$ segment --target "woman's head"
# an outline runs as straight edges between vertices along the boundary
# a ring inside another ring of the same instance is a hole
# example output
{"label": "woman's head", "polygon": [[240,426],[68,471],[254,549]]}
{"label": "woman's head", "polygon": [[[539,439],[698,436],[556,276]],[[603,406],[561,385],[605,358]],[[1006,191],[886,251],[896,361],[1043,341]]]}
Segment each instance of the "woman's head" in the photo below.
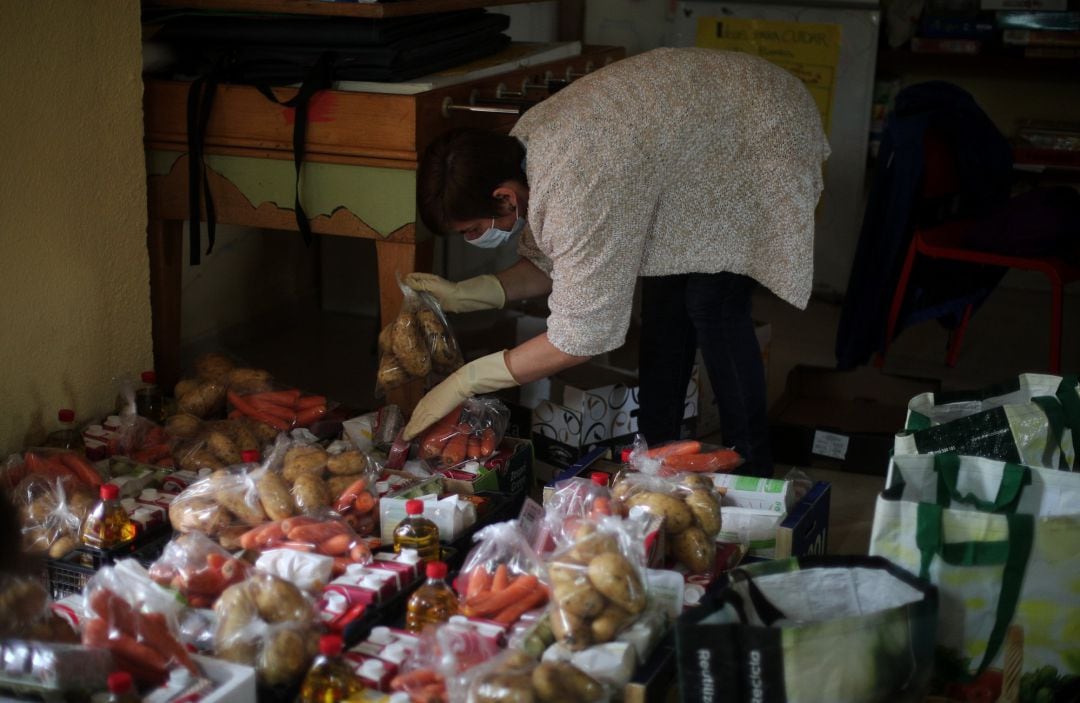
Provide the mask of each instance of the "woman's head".
{"label": "woman's head", "polygon": [[[446,133],[431,143],[425,151],[419,164],[417,178],[417,194],[419,214],[425,225],[434,232],[441,234],[460,230],[463,224],[493,218],[505,218],[514,213],[524,217],[524,207],[518,208],[518,194],[528,188],[526,176],[522,167],[525,151],[518,139],[498,133],[476,129],[457,129]],[[508,181],[520,185],[507,194],[505,186]]]}

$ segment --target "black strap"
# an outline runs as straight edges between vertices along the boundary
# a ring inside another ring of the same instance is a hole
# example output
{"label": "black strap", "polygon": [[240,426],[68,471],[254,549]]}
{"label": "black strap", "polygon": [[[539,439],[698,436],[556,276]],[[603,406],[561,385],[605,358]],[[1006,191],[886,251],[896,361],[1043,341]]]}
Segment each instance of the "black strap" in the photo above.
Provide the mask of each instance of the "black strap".
{"label": "black strap", "polygon": [[267,84],[256,84],[256,88],[266,97],[277,104],[295,109],[293,140],[294,162],[296,174],[294,209],[297,224],[306,244],[311,244],[312,234],[308,218],[301,204],[300,191],[301,168],[304,160],[306,135],[310,100],[317,92],[331,87],[335,54],[331,52],[323,52],[307,74],[297,94],[287,101],[280,101]]}
{"label": "black strap", "polygon": [[[765,626],[770,627],[780,620],[785,619],[786,615],[775,606],[764,594],[748,573],[740,568],[732,572],[732,585],[736,581],[741,581],[746,584],[749,597],[757,615]],[[742,601],[732,590],[728,589],[721,595],[721,599],[731,603],[735,606],[741,621],[746,624],[747,620]]]}
{"label": "black strap", "polygon": [[187,105],[188,171],[190,265],[200,264],[201,248],[201,223],[200,194],[205,202],[208,244],[207,255],[211,252],[215,241],[216,227],[216,216],[207,176],[203,145],[206,130],[220,74],[220,64],[211,71],[193,81],[189,89]]}

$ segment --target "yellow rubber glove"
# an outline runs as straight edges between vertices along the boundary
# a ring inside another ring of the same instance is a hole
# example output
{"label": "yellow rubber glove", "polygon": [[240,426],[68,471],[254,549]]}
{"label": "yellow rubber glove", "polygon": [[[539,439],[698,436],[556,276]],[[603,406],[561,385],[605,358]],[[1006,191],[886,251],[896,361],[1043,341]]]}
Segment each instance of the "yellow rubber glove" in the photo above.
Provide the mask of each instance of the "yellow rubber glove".
{"label": "yellow rubber glove", "polygon": [[412,273],[405,276],[404,283],[414,290],[429,292],[436,298],[444,311],[453,312],[466,312],[501,308],[507,303],[504,289],[496,276],[488,274],[471,278],[455,283],[433,274],[425,273]]}
{"label": "yellow rubber glove", "polygon": [[519,385],[510,372],[506,364],[504,351],[499,351],[466,364],[456,371],[424,396],[414,410],[410,420],[403,433],[403,438],[407,441],[412,439],[446,415],[465,400],[476,395],[514,386]]}

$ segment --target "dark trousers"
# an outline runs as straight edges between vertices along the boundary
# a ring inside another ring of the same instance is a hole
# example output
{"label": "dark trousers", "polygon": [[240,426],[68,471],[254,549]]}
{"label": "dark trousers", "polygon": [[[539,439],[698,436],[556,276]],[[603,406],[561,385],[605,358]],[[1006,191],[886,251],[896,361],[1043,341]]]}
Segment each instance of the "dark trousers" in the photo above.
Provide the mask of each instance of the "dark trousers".
{"label": "dark trousers", "polygon": [[738,473],[772,477],[773,466],[767,428],[764,367],[751,316],[751,295],[757,283],[749,277],[730,273],[714,273],[642,278],[642,327],[639,351],[639,430],[651,445],[677,438],[684,411],[685,394],[693,366],[696,350],[699,346],[718,406],[723,445],[735,448],[747,461]]}

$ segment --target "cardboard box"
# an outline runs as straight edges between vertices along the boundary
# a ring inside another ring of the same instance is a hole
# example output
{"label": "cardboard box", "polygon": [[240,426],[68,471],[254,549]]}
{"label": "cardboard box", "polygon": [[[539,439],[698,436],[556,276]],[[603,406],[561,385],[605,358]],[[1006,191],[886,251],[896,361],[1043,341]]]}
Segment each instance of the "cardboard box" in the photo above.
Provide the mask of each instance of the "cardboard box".
{"label": "cardboard box", "polygon": [[[696,436],[703,437],[717,433],[721,430],[720,418],[714,395],[700,351],[697,355],[697,362],[699,369],[699,395]],[[771,324],[766,322],[754,321],[756,338],[759,344],[767,380],[769,369],[769,359],[772,336]]]}
{"label": "cardboard box", "polygon": [[511,495],[517,495],[527,492],[531,486],[534,456],[532,443],[526,439],[506,437],[500,446],[500,451],[484,463],[479,472],[471,481],[445,478],[443,482],[444,488],[448,491],[466,495],[483,492],[500,493]]}
{"label": "cardboard box", "polygon": [[770,432],[774,462],[802,466],[815,466],[884,476],[894,441],[894,434],[903,428],[908,400],[919,393],[940,390],[940,381],[890,376],[870,367],[847,371],[799,365],[791,370],[783,393],[770,412]]}
{"label": "cardboard box", "polygon": [[793,556],[824,555],[828,553],[828,530],[831,495],[831,484],[827,482],[816,482],[797,504],[791,510],[777,529],[776,554],[778,559]]}
{"label": "cardboard box", "polygon": [[[563,372],[557,376],[522,388],[522,405],[533,406],[532,431],[537,456],[547,462],[559,466],[569,466],[593,448],[621,441],[625,443],[631,441],[638,428],[637,412],[639,408],[637,378],[635,374],[589,362]],[[684,419],[696,418],[698,397],[698,374],[695,366],[686,394]]]}

